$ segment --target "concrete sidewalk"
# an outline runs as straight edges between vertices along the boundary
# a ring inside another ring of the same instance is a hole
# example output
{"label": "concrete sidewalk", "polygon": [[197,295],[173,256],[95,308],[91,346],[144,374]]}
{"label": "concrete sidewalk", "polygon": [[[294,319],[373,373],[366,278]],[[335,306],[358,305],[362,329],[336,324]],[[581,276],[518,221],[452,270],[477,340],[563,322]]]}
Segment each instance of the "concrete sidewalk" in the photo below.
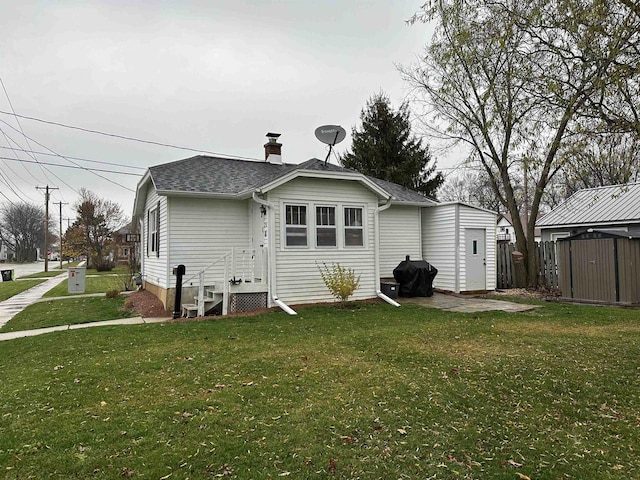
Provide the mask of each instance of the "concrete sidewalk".
{"label": "concrete sidewalk", "polygon": [[127,318],[88,323],[41,328],[37,329],[4,333],[0,333],[0,341],[3,341],[39,335],[59,331],[80,329],[93,327],[117,325],[133,325],[159,323],[164,323],[173,319],[169,318],[154,318],[130,317],[132,318]]}
{"label": "concrete sidewalk", "polygon": [[0,302],[0,328],[2,327],[17,314],[23,310],[28,306],[38,301],[48,291],[64,281],[67,277],[67,272],[62,272],[57,276],[48,278],[46,281],[14,296],[4,301]]}

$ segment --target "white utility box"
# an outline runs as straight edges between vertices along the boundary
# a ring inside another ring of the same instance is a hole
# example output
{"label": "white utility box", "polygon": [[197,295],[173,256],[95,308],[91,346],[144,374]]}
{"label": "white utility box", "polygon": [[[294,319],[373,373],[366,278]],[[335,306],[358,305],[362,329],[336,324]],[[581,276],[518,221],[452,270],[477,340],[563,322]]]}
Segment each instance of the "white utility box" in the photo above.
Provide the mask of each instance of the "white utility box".
{"label": "white utility box", "polygon": [[68,293],[85,293],[86,271],[86,267],[74,267],[68,269]]}

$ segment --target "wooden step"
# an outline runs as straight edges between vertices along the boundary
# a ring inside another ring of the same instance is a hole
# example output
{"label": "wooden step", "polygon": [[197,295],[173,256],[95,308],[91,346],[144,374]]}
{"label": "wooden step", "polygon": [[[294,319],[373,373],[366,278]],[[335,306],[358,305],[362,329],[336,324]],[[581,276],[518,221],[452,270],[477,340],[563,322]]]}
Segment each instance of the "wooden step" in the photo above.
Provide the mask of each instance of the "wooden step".
{"label": "wooden step", "polygon": [[197,316],[198,307],[197,304],[183,304],[182,307],[182,316],[186,318],[193,318]]}

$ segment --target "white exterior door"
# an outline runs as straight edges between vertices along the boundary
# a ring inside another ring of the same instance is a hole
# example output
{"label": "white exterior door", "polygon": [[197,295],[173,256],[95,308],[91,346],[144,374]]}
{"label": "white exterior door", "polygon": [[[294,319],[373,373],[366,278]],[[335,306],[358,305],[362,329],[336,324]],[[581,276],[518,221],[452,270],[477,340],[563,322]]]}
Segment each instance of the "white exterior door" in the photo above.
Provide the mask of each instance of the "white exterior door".
{"label": "white exterior door", "polygon": [[477,290],[486,290],[486,234],[485,229],[465,228],[466,250],[465,261],[466,269],[466,291]]}

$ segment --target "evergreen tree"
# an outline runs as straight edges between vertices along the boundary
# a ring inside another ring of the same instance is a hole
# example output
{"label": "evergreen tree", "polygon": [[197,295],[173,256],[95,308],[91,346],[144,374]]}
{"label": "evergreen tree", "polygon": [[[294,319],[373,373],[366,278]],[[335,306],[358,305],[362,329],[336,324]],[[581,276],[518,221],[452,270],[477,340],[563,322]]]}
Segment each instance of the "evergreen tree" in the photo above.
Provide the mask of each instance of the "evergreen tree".
{"label": "evergreen tree", "polygon": [[423,146],[421,141],[412,135],[407,102],[403,103],[396,112],[392,107],[389,99],[382,91],[369,99],[360,116],[362,125],[360,131],[356,127],[352,127],[352,152],[340,156],[340,162],[344,167],[356,170],[364,174],[399,184],[434,198],[437,190],[444,180],[442,174],[436,171],[436,162],[432,160],[428,146]]}

